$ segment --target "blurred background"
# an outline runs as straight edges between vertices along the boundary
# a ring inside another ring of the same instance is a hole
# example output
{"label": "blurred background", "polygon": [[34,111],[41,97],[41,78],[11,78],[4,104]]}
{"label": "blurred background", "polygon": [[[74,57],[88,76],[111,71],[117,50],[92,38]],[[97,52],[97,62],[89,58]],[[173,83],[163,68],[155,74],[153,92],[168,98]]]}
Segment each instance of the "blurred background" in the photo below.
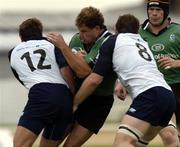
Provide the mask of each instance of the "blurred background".
{"label": "blurred background", "polygon": [[[129,13],[133,14],[138,17],[141,23],[147,18],[146,13],[146,5],[143,0],[114,0],[110,1],[100,0],[32,0],[28,1],[22,0],[0,0],[0,147],[11,147],[12,143],[11,141],[14,131],[17,122],[23,108],[27,100],[27,91],[24,87],[19,84],[12,74],[9,64],[7,55],[9,50],[19,43],[20,41],[18,34],[18,27],[21,22],[28,18],[35,17],[41,20],[44,25],[44,35],[52,31],[61,32],[65,38],[66,42],[68,43],[73,34],[77,31],[75,24],[75,19],[81,8],[89,6],[93,6],[99,9],[103,14],[105,19],[105,23],[110,31],[112,31],[115,23],[119,15]],[[104,126],[101,130],[100,135],[94,137],[88,142],[91,146],[95,147],[96,146],[91,144],[101,135],[102,139],[99,138],[99,146],[111,146],[115,132],[118,128],[118,124],[120,120],[122,115],[127,109],[131,100],[128,97],[125,102],[115,99],[114,105]],[[180,17],[179,19],[180,9],[180,0],[172,0],[171,5],[170,15],[173,21],[180,23]],[[107,136],[110,134],[112,136]]]}

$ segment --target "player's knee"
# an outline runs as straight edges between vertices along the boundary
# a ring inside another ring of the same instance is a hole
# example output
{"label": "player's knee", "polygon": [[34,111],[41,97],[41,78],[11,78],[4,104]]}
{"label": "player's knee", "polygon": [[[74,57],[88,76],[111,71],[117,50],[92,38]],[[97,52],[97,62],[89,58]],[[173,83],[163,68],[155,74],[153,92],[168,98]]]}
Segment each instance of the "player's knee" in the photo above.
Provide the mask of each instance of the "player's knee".
{"label": "player's knee", "polygon": [[169,140],[173,140],[178,137],[177,136],[177,135],[174,130],[168,130],[168,131],[163,133],[162,135],[162,139],[167,140],[165,141]]}
{"label": "player's knee", "polygon": [[165,144],[171,144],[171,143],[175,144],[176,143],[177,145],[178,141],[178,134],[176,128],[175,128],[171,126],[164,128],[160,133],[160,135],[162,139]]}
{"label": "player's knee", "polygon": [[14,139],[13,142],[13,147],[26,147],[24,143],[20,141],[19,141],[16,139]]}
{"label": "player's knee", "polygon": [[32,145],[34,141],[33,139],[26,140],[22,140],[21,138],[15,136],[13,140],[13,147],[27,147],[32,146]]}
{"label": "player's knee", "polygon": [[21,147],[22,146],[22,142],[20,141],[16,135],[15,135],[13,139],[13,147]]}

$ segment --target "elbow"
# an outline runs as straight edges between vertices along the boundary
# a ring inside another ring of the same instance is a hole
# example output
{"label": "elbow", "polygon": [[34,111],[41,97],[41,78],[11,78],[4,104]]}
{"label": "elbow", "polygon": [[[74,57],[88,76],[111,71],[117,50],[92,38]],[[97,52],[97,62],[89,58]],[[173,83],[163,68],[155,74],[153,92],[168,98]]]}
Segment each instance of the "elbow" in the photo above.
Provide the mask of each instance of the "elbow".
{"label": "elbow", "polygon": [[100,76],[96,77],[98,76],[93,76],[93,75],[89,77],[89,80],[92,86],[96,87],[103,81],[103,77]]}
{"label": "elbow", "polygon": [[92,71],[88,69],[86,70],[80,70],[76,72],[76,76],[79,78],[82,78],[83,79],[87,77],[91,72]]}

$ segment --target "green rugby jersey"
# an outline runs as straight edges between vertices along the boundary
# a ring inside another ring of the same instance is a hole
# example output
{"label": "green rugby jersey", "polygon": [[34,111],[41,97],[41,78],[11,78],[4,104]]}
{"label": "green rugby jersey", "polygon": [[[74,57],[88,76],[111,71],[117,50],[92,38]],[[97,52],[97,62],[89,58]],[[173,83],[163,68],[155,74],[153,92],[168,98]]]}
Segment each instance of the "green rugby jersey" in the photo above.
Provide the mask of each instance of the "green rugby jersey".
{"label": "green rugby jersey", "polygon": [[[88,53],[87,54],[85,57],[85,61],[93,68],[94,65],[97,59],[98,53],[99,53],[99,49],[101,46],[103,42],[111,33],[109,33],[106,29],[105,32],[103,32],[101,36],[99,36],[94,44],[87,45],[82,43],[82,41],[80,39],[79,33],[75,34],[72,38],[70,42],[69,47],[74,50],[74,49],[78,51],[79,50],[84,50]],[[108,76],[104,77],[104,78],[103,82],[99,85],[93,94],[100,96],[106,96],[113,95],[115,82],[117,78],[117,75],[113,71],[109,73]],[[76,81],[77,87],[78,89],[82,83],[84,79],[79,79],[78,77]]]}
{"label": "green rugby jersey", "polygon": [[[160,58],[161,57],[170,57],[176,60],[176,59],[180,60],[180,25],[178,24],[172,23],[166,28],[160,31],[159,34],[156,35],[152,33],[148,27],[147,21],[145,21],[145,22],[140,29],[139,32],[143,39],[148,42],[150,48],[153,54],[156,61],[156,63]],[[180,68],[176,68],[172,69],[173,68],[167,69],[160,68],[158,64],[157,62],[157,64],[158,68],[159,68],[160,72],[162,72],[167,83],[170,84],[180,83]]]}

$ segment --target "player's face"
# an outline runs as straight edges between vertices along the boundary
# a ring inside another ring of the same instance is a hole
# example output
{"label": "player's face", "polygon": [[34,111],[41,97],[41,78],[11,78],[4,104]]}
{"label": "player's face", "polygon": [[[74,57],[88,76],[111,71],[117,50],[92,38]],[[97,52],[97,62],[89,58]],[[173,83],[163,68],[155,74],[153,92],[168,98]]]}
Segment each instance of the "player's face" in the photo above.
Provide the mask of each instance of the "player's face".
{"label": "player's face", "polygon": [[81,41],[86,44],[89,44],[94,43],[99,35],[99,30],[100,30],[99,26],[93,28],[85,27],[87,26],[82,26],[77,29],[79,29],[80,37]]}
{"label": "player's face", "polygon": [[151,24],[151,25],[156,26],[160,26],[162,23],[164,16],[164,12],[161,8],[157,7],[151,7],[148,9],[149,21]]}

